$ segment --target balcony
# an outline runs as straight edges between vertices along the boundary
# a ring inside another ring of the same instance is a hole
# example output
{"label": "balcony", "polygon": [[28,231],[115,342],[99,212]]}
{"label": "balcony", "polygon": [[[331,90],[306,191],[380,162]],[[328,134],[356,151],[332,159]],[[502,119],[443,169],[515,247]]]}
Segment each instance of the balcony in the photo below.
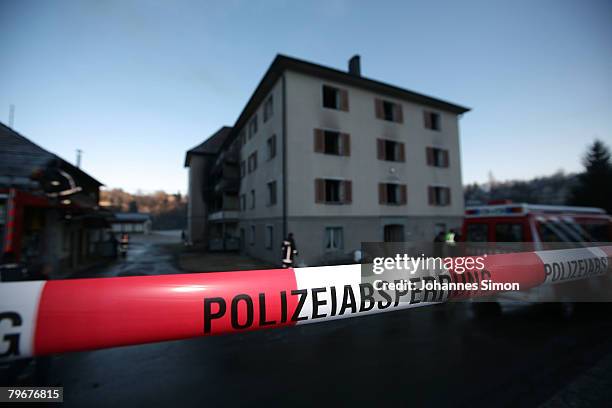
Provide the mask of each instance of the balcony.
{"label": "balcony", "polygon": [[240,188],[240,178],[223,178],[216,183],[214,189],[215,192],[234,193],[238,193]]}
{"label": "balcony", "polygon": [[220,210],[209,214],[208,219],[210,221],[238,221],[239,217],[239,213],[240,214],[238,210]]}

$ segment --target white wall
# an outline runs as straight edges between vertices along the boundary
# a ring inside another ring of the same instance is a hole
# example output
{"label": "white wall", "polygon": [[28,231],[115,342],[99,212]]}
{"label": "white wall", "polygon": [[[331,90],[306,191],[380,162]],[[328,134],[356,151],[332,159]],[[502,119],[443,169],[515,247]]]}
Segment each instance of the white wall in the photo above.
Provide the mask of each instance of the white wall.
{"label": "white wall", "polygon": [[[457,115],[376,94],[372,92],[335,83],[293,72],[286,72],[287,91],[288,161],[289,199],[288,211],[290,216],[391,216],[396,215],[419,216],[463,216],[464,210],[459,148],[458,119]],[[314,179],[332,177],[352,180],[352,205],[335,205],[315,204]],[[351,134],[351,157],[344,157],[314,153],[313,142],[313,128],[335,129]],[[378,201],[378,186],[379,182],[397,182],[407,184],[408,201],[406,206],[392,206],[380,205]],[[377,159],[376,139],[381,137],[405,143],[406,163],[385,162]],[[322,84],[349,90],[349,111],[345,112],[322,107]],[[376,97],[402,104],[404,121],[400,124],[376,119],[374,101]],[[447,207],[429,206],[427,185],[446,185],[451,188],[452,204]],[[450,168],[437,168],[426,165],[426,146],[442,147],[449,150]],[[441,115],[441,132],[425,129],[423,125],[423,109],[435,111]]]}

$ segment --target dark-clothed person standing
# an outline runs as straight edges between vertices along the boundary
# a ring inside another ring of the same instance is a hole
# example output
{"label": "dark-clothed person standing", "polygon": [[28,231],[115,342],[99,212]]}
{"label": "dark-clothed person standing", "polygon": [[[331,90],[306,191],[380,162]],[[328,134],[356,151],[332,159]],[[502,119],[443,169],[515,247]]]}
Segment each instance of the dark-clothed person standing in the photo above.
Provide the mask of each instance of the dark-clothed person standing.
{"label": "dark-clothed person standing", "polygon": [[282,264],[283,268],[289,268],[293,267],[294,258],[298,253],[296,244],[292,233],[289,233],[287,237],[282,244],[282,255],[281,253],[282,260]]}

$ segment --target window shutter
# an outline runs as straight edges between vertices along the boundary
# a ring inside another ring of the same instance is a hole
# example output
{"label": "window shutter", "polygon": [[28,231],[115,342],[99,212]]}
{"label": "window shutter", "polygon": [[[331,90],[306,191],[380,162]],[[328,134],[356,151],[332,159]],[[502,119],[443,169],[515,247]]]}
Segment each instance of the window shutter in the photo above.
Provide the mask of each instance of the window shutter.
{"label": "window shutter", "polygon": [[342,154],[345,156],[350,156],[350,151],[351,153],[350,146],[350,134],[346,133],[341,133],[342,147]]}
{"label": "window shutter", "polygon": [[401,184],[403,185],[400,185],[400,203],[401,205],[405,205],[407,202],[407,187],[405,184]]}
{"label": "window shutter", "polygon": [[325,183],[324,179],[315,179],[315,203],[323,203],[325,200]]}
{"label": "window shutter", "polygon": [[320,129],[314,129],[314,151],[318,153],[323,153],[324,151],[324,131]]}
{"label": "window shutter", "polygon": [[349,109],[348,90],[339,90],[340,96],[340,110],[347,111],[348,113]]}
{"label": "window shutter", "polygon": [[379,204],[386,204],[387,194],[387,187],[385,183],[379,183]]}
{"label": "window shutter", "polygon": [[432,128],[431,117],[428,111],[423,111],[424,119],[424,124],[425,128],[430,129]]}
{"label": "window shutter", "polygon": [[344,188],[344,200],[343,200],[345,204],[349,204],[352,203],[352,182],[349,180],[343,182]]}
{"label": "window shutter", "polygon": [[434,165],[434,149],[431,147],[427,147],[426,150],[427,161],[427,165],[432,166]]}
{"label": "window shutter", "polygon": [[443,153],[444,160],[443,165],[445,167],[449,167],[449,154],[448,150],[444,150]]}
{"label": "window shutter", "polygon": [[377,139],[377,158],[380,160],[384,160],[385,158],[385,141],[382,139]]}
{"label": "window shutter", "polygon": [[398,161],[403,162],[405,162],[405,144],[403,143],[398,143],[399,153]]}
{"label": "window shutter", "polygon": [[429,186],[428,189],[428,201],[430,205],[434,205],[435,203],[435,188],[431,186]]}
{"label": "window shutter", "polygon": [[383,101],[377,98],[375,98],[375,110],[376,118],[383,119],[384,117],[383,105]]}
{"label": "window shutter", "polygon": [[447,190],[447,194],[448,200],[447,205],[450,205],[451,203],[451,192],[450,188],[445,189]]}
{"label": "window shutter", "polygon": [[402,105],[398,103],[394,105],[395,114],[394,117],[395,121],[399,123],[403,123],[403,114]]}

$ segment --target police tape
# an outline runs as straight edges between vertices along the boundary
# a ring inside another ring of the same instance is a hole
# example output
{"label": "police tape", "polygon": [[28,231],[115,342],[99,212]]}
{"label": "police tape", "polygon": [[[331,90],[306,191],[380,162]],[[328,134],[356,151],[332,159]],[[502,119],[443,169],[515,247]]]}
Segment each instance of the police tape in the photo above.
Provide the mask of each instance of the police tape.
{"label": "police tape", "polygon": [[[455,298],[491,295],[494,291],[471,292],[398,290],[392,291],[376,290],[372,284],[362,280],[361,264],[307,268],[188,274],[0,283],[0,357],[7,359],[147,343],[276,327],[291,326],[431,305]],[[438,278],[453,282],[488,280],[495,283],[518,282],[523,290],[543,285],[598,276],[611,272],[612,246],[493,255],[486,257],[482,269],[460,273],[449,271]]]}

